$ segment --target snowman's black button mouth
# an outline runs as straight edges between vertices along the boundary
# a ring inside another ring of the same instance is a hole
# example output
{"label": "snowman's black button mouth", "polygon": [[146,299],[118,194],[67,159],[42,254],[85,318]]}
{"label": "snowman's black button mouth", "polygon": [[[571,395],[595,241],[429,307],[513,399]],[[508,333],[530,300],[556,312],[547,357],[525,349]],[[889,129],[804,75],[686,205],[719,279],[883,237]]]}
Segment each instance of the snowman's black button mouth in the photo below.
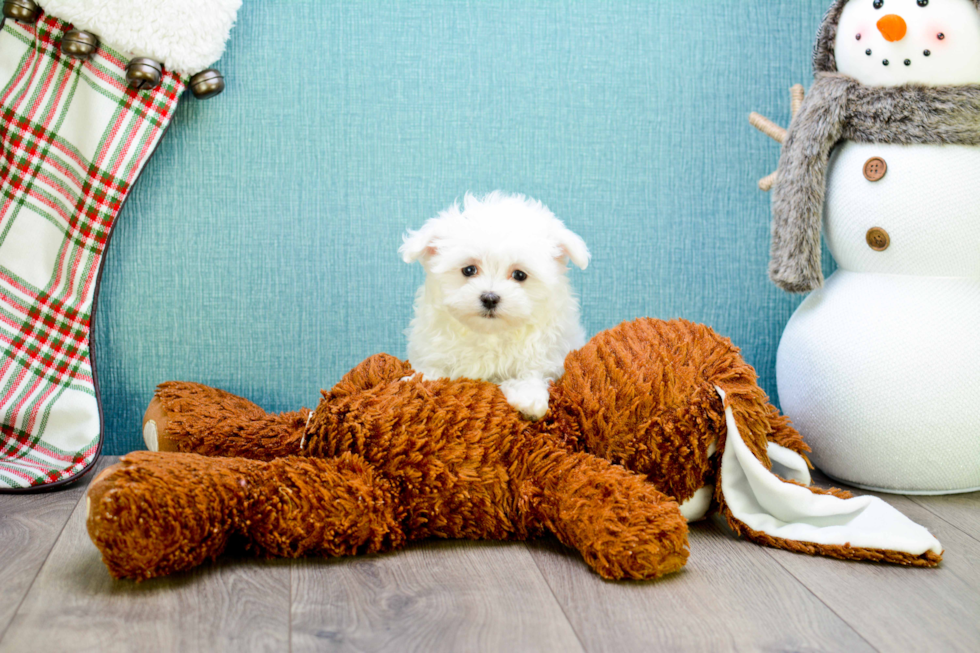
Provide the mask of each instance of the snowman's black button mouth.
{"label": "snowman's black button mouth", "polygon": [[890,62],[888,62],[890,61],[886,59],[882,61],[883,66],[888,66]]}

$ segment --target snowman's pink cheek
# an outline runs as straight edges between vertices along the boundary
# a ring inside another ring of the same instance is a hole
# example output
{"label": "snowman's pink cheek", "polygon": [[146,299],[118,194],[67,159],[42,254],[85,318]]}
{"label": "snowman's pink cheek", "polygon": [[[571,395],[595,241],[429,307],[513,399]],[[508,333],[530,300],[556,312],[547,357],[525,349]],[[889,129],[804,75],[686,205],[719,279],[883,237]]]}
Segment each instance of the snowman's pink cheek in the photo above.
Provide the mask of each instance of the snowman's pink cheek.
{"label": "snowman's pink cheek", "polygon": [[950,43],[950,31],[946,25],[938,23],[934,23],[925,28],[921,34],[921,42],[925,44],[932,52],[941,51]]}

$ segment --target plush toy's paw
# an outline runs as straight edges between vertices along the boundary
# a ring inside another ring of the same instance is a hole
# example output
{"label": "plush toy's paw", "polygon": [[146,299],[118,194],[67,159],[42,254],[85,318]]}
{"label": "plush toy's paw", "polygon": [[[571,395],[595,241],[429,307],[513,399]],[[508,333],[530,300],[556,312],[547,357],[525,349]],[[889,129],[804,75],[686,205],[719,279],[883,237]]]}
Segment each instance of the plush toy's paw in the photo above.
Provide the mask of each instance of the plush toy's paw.
{"label": "plush toy's paw", "polygon": [[542,418],[548,410],[548,404],[550,396],[548,380],[541,378],[528,378],[508,380],[500,384],[501,389],[510,404],[528,418],[532,420],[537,420]]}
{"label": "plush toy's paw", "polygon": [[190,454],[136,452],[123,457],[120,462],[101,473],[92,483],[86,497],[86,521],[90,538],[102,554],[104,562],[114,577],[142,580],[192,568],[220,554],[233,533],[239,530],[252,476],[260,463],[231,459],[217,459]]}
{"label": "plush toy's paw", "polygon": [[178,451],[176,440],[170,438],[167,430],[169,414],[159,398],[154,397],[151,401],[144,414],[142,432],[145,445],[148,450],[155,452],[161,451],[174,452]]}
{"label": "plush toy's paw", "polygon": [[557,447],[550,452],[544,447],[532,457],[529,468],[539,481],[543,490],[537,498],[537,506],[549,528],[563,543],[578,550],[588,565],[605,579],[651,579],[675,572],[683,567],[688,557],[687,523],[676,502],[656,489],[645,476],[631,472],[620,466],[587,453],[570,453]]}

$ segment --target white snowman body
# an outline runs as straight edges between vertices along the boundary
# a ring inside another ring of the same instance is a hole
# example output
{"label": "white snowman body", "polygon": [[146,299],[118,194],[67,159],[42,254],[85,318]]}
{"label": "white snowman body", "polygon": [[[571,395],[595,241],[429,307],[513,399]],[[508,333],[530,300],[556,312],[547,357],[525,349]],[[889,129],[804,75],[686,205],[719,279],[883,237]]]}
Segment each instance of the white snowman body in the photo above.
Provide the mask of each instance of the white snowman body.
{"label": "white snowman body", "polygon": [[[866,488],[905,493],[942,493],[980,490],[980,182],[980,146],[867,144],[842,142],[834,149],[828,169],[823,232],[839,269],[803,302],[787,325],[777,355],[777,382],[781,406],[813,448],[812,462],[835,479]],[[922,7],[917,0],[885,0],[879,9],[872,0],[850,0],[840,18],[836,43],[838,70],[869,86],[910,82],[943,84],[980,82],[980,15],[971,0],[932,0]],[[893,9],[905,25],[905,36],[895,41],[897,20],[891,18],[884,33],[875,25]]]}

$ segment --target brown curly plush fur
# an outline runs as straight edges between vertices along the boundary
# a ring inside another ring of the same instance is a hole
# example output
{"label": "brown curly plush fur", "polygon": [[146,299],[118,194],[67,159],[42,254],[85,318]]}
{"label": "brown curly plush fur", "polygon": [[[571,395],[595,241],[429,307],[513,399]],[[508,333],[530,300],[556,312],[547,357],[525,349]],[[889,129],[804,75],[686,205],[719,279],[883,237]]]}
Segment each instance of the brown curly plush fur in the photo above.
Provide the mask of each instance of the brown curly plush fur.
{"label": "brown curly plush fur", "polygon": [[[401,380],[413,373],[409,364],[383,354],[365,360],[324,396],[316,410],[270,415],[246,400],[193,383],[161,384],[149,411],[161,430],[161,447],[177,453],[133,453],[101,475],[90,489],[89,533],[113,576],[143,579],[188,569],[217,556],[235,539],[262,556],[348,555],[389,550],[421,538],[524,539],[550,532],[578,552],[603,578],[652,578],[681,569],[687,558],[687,526],[677,504],[717,477],[726,434],[724,406],[714,387],[722,387],[748,447],[767,466],[767,439],[802,453],[808,448],[769,402],[734,345],[702,325],[643,319],[605,331],[566,359],[566,373],[552,388],[550,410],[541,422],[523,421],[495,384],[469,380]],[[826,551],[756,534],[726,513],[733,528],[764,544],[821,554],[868,558],[870,554],[843,547]],[[713,442],[720,453],[707,456]]]}

